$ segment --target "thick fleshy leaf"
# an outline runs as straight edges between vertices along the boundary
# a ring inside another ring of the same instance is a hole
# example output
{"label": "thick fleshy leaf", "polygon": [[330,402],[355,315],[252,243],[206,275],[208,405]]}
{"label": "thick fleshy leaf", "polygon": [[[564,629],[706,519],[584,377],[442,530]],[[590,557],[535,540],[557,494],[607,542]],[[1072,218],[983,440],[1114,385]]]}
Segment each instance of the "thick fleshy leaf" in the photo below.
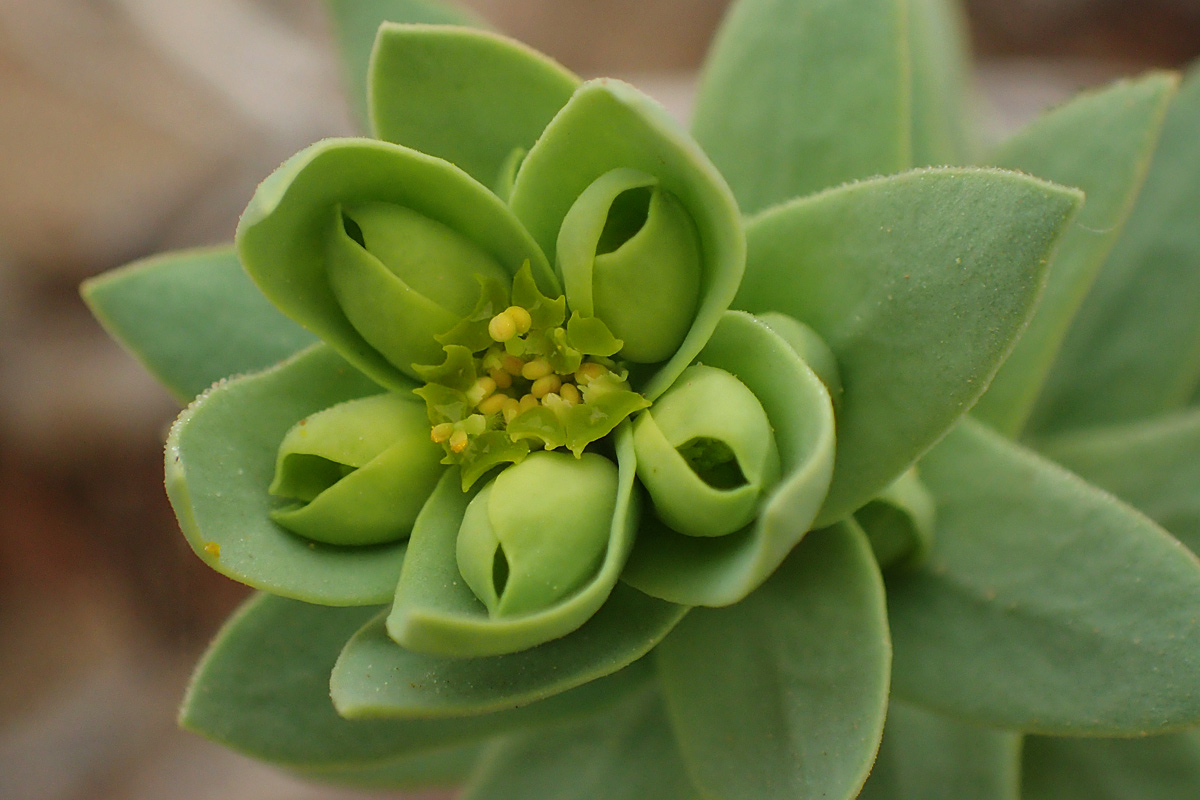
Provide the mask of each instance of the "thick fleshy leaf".
{"label": "thick fleshy leaf", "polygon": [[1084,95],[1047,114],[1005,143],[989,160],[997,166],[1019,170],[1064,185],[1077,187],[1085,191],[1086,201],[1071,229],[1064,235],[1050,265],[1046,289],[1031,323],[975,410],[977,415],[1004,433],[1015,436],[1022,429],[1071,322],[1103,262],[1119,236],[1145,179],[1170,101],[1179,83],[1174,75],[1160,73]]}
{"label": "thick fleshy leaf", "polygon": [[[237,247],[246,270],[275,305],[337,349],[346,359],[387,388],[403,389],[415,374],[410,365],[395,365],[366,340],[341,304],[330,281],[331,238],[344,228],[339,219],[343,205],[399,208],[443,227],[513,276],[527,260],[544,291],[555,296],[562,294],[543,254],[501,200],[452,164],[397,145],[365,139],[330,139],[313,145],[288,160],[260,185],[238,224]],[[374,318],[448,313],[416,292],[396,290],[385,297],[373,287],[362,288],[364,304],[377,296],[380,307],[362,311]],[[411,305],[397,305],[405,297]]]}
{"label": "thick fleshy leaf", "polygon": [[862,526],[868,537],[877,560],[882,569],[897,564],[903,565],[918,563],[926,557],[932,545],[935,527],[935,500],[921,481],[915,467],[904,473],[876,497],[855,513],[855,520]]}
{"label": "thick fleshy leaf", "polygon": [[648,689],[607,710],[581,721],[511,735],[490,748],[463,794],[462,800],[653,800],[698,800],[699,795],[688,779],[657,690]]}
{"label": "thick fleshy leaf", "polygon": [[585,83],[552,121],[522,164],[510,200],[512,208],[550,259],[554,263],[559,232],[567,213],[585,190],[612,169],[636,169],[657,179],[659,186],[678,200],[695,224],[701,250],[701,284],[695,321],[674,356],[635,386],[652,400],[666,389],[701,350],[734,295],[744,267],[744,240],[737,206],[722,178],[699,148],[660,105],[620,81],[602,79]]}
{"label": "thick fleshy leaf", "polygon": [[1024,800],[1179,800],[1200,795],[1200,732],[1190,732],[1135,739],[1094,739],[1027,737],[1024,744],[1024,767],[1022,783]]}
{"label": "thick fleshy leaf", "polygon": [[616,693],[620,688],[638,679],[639,666],[624,669],[642,657],[676,625],[688,609],[654,600],[622,584],[615,589],[607,604],[579,630],[567,636],[519,653],[483,658],[446,658],[415,653],[398,646],[388,637],[383,617],[373,620],[351,639],[338,661],[331,682],[333,699],[342,714],[355,718],[380,717],[422,718],[460,717],[524,705],[580,686],[579,692]]}
{"label": "thick fleshy leaf", "polygon": [[1048,734],[1131,735],[1200,724],[1200,663],[1195,656],[1200,650],[1200,561],[1148,518],[1048,461],[967,418],[921,462],[922,478],[938,500],[937,538],[925,568],[888,577],[888,600],[895,647],[894,690],[898,696],[953,716],[993,726]]}
{"label": "thick fleshy leaf", "polygon": [[[618,489],[606,552],[595,575],[570,596],[544,609],[520,615],[492,617],[460,575],[456,552],[458,535],[466,509],[475,492],[463,492],[455,469],[445,475],[416,522],[410,541],[410,546],[386,627],[395,642],[417,652],[453,657],[477,657],[514,653],[573,632],[599,610],[616,584],[632,547],[638,519],[638,497],[634,493],[634,457],[629,426],[616,434]],[[562,525],[571,524],[568,510],[561,515]]]}
{"label": "thick fleshy leaf", "polygon": [[834,527],[809,534],[770,580],[744,601],[725,609],[695,609],[656,650],[667,707],[691,776],[704,795],[729,800],[792,800],[800,796],[840,800],[855,797],[870,769],[883,727],[889,681],[890,651],[882,581],[864,533],[851,522]]}
{"label": "thick fleshy leaf", "polygon": [[933,166],[971,163],[977,144],[970,126],[973,119],[971,98],[972,80],[966,21],[962,5],[954,0],[908,0],[901,6],[907,10],[908,57],[911,61],[912,101],[912,166]]}
{"label": "thick fleshy leaf", "polygon": [[832,487],[817,524],[835,521],[858,509],[900,475],[958,419],[982,393],[1031,314],[1045,275],[1045,259],[1079,203],[1080,193],[1024,176],[995,170],[946,169],[918,171],[842,187],[765,212],[748,223],[748,270],[734,305],[755,313],[779,310],[815,328],[837,356],[844,390],[837,420],[837,457]]}
{"label": "thick fleshy leaf", "polygon": [[108,333],[124,345],[178,399],[185,403],[222,378],[263,369],[312,344],[315,338],[275,309],[246,275],[232,246],[176,252],[149,258],[84,282],[81,292],[90,309]]}
{"label": "thick fleshy leaf", "polygon": [[1082,431],[1045,443],[1042,452],[1096,485],[1110,492],[1137,508],[1178,538],[1194,552],[1200,553],[1200,408],[1125,425]]}
{"label": "thick fleshy leaf", "polygon": [[834,457],[834,418],[829,396],[819,378],[803,363],[787,343],[763,323],[742,312],[727,312],[698,360],[705,365],[727,371],[737,377],[757,397],[774,431],[783,476],[761,501],[756,521],[736,532],[716,537],[685,536],[668,528],[647,512],[623,579],[648,594],[686,605],[724,606],[739,601],[767,579],[810,528],[828,489]]}
{"label": "thick fleshy leaf", "polygon": [[779,203],[852,180],[911,168],[911,101],[904,4],[896,0],[743,0],[734,4],[715,41],[699,86],[693,128],[694,134],[731,185],[744,213],[751,214]]}
{"label": "thick fleshy leaf", "polygon": [[547,701],[473,717],[449,720],[346,720],[337,714],[330,700],[330,673],[342,647],[364,623],[380,610],[376,607],[334,608],[315,606],[262,593],[251,599],[228,621],[197,668],[179,714],[182,726],[234,749],[263,760],[307,770],[386,768],[402,757],[429,754],[456,745],[475,744],[500,733],[589,714],[620,696],[620,681],[590,685]]}
{"label": "thick fleshy leaf", "polygon": [[1020,800],[1021,778],[1020,760],[1021,736],[1017,733],[981,728],[945,718],[895,700],[890,703],[880,750],[871,774],[858,800]]}
{"label": "thick fleshy leaf", "polygon": [[528,151],[556,113],[566,104],[580,80],[549,58],[516,41],[493,33],[460,27],[388,25],[380,29],[371,65],[370,104],[375,137],[442,158],[461,168],[485,186],[496,187],[504,165],[514,151]]}
{"label": "thick fleshy leaf", "polygon": [[482,744],[473,743],[413,754],[368,767],[309,769],[294,770],[298,775],[306,780],[362,789],[416,789],[428,787],[453,787],[465,782],[479,762],[484,749]]}
{"label": "thick fleshy leaf", "polygon": [[340,547],[311,542],[277,525],[268,515],[283,502],[267,494],[275,471],[276,452],[287,431],[301,419],[338,403],[379,393],[379,387],[324,345],[317,345],[269,370],[223,382],[201,396],[176,421],[169,436],[166,451],[166,488],[182,529],[193,549],[212,569],[251,586],[309,602],[331,605],[369,605],[389,602],[399,577],[405,542],[365,547]]}
{"label": "thick fleshy leaf", "polygon": [[361,131],[365,133],[372,129],[368,107],[368,84],[369,66],[378,30],[384,22],[484,27],[486,23],[475,14],[443,0],[325,0],[333,21],[341,58],[344,84]]}
{"label": "thick fleshy leaf", "polygon": [[1133,420],[1185,405],[1200,381],[1200,316],[1195,312],[1200,288],[1200,158],[1200,69],[1192,69],[1169,110],[1159,144],[1141,194],[1120,239],[1096,279],[1067,336],[1030,423],[1030,430],[1042,434],[1078,427]]}

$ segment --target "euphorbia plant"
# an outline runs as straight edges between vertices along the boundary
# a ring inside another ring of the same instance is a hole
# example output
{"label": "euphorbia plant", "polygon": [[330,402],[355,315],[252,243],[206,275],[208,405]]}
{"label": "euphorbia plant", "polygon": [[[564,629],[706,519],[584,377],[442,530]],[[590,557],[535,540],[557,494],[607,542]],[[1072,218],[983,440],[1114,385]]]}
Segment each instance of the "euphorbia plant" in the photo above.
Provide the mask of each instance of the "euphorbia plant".
{"label": "euphorbia plant", "polygon": [[740,0],[730,12],[702,75],[691,136],[639,91],[614,80],[581,81],[557,64],[445,7],[409,2],[332,4],[353,76],[361,80],[369,32],[369,139],[324,140],[295,155],[262,183],[241,219],[234,247],[162,256],[90,282],[84,295],[110,331],[189,405],[167,440],[167,487],[186,537],[210,566],[261,591],[221,631],[195,674],[180,720],[206,737],[320,780],[382,786],[466,783],[468,798],[849,798],[1182,797],[1200,785],[1200,711],[1200,563],[1183,545],[1200,546],[1200,412],[1188,409],[1200,379],[1200,79],[1156,74],[1088,94],[1050,113],[990,153],[977,150],[964,119],[965,69],[954,10],[937,0]]}

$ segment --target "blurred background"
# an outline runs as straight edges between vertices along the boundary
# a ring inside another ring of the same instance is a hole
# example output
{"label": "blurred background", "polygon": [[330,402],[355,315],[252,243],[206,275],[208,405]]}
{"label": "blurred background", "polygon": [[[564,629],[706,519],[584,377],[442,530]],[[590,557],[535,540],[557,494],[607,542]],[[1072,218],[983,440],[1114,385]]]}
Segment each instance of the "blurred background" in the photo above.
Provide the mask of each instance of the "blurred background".
{"label": "blurred background", "polygon": [[[239,798],[262,800],[362,797],[299,783],[174,729],[174,710],[193,662],[216,627],[245,591],[202,567],[181,538],[162,489],[161,446],[176,405],[90,320],[76,289],[84,278],[159,250],[227,241],[255,184],[287,156],[316,139],[353,131],[321,0],[0,0],[0,800],[121,800]],[[980,125],[995,139],[1083,87],[1151,67],[1181,67],[1200,55],[1200,0],[970,0],[968,10],[979,65]],[[616,75],[640,85],[685,119],[696,70],[727,0],[466,0],[498,28],[548,53],[583,76]]]}

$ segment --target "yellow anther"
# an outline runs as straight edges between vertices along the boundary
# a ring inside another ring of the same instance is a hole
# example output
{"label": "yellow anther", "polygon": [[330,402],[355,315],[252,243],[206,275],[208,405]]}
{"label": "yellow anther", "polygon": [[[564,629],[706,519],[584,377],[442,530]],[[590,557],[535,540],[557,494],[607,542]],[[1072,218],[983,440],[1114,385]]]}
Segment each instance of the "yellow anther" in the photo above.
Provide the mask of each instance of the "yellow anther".
{"label": "yellow anther", "polygon": [[547,359],[539,358],[525,364],[521,371],[522,376],[528,380],[535,381],[551,374],[553,370]]}
{"label": "yellow anther", "polygon": [[566,383],[560,387],[559,394],[564,402],[570,406],[578,405],[582,400],[582,396],[576,384]]}
{"label": "yellow anther", "polygon": [[518,331],[517,323],[508,312],[503,312],[493,317],[489,323],[488,330],[489,335],[494,341],[501,342],[507,342],[516,336]]}
{"label": "yellow anther", "polygon": [[477,409],[482,414],[489,415],[499,413],[502,409],[506,401],[512,399],[503,394],[497,393],[491,395],[477,405]]}
{"label": "yellow anther", "polygon": [[495,392],[497,387],[496,381],[489,377],[485,376],[477,379],[473,385],[466,393],[467,398],[472,406],[476,406]]}
{"label": "yellow anther", "polygon": [[462,430],[456,430],[449,436],[449,444],[451,451],[457,454],[463,452],[467,447],[469,440],[468,434]]}
{"label": "yellow anther", "polygon": [[530,313],[525,308],[518,306],[511,306],[503,312],[515,323],[517,333],[522,335],[526,333],[530,330],[532,323],[532,319]]}
{"label": "yellow anther", "polygon": [[530,394],[539,399],[544,397],[548,394],[558,391],[562,384],[558,375],[550,374],[541,377],[535,380],[530,389]]}
{"label": "yellow anther", "polygon": [[516,398],[506,397],[502,408],[502,412],[505,424],[511,423],[521,412],[520,402]]}
{"label": "yellow anther", "polygon": [[431,432],[431,438],[434,443],[443,443],[450,439],[454,429],[452,423],[447,422],[434,425]]}
{"label": "yellow anther", "polygon": [[523,413],[539,406],[538,398],[531,394],[526,394],[519,400],[519,412]]}
{"label": "yellow anther", "polygon": [[494,382],[497,388],[502,390],[509,388],[512,384],[512,375],[502,369],[489,369],[488,373],[490,377]]}
{"label": "yellow anther", "polygon": [[514,377],[522,375],[522,372],[525,362],[519,358],[506,353],[503,360],[503,369]]}
{"label": "yellow anther", "polygon": [[576,383],[582,386],[586,386],[592,381],[602,377],[609,372],[608,368],[601,364],[594,362],[588,362],[581,365],[575,373]]}

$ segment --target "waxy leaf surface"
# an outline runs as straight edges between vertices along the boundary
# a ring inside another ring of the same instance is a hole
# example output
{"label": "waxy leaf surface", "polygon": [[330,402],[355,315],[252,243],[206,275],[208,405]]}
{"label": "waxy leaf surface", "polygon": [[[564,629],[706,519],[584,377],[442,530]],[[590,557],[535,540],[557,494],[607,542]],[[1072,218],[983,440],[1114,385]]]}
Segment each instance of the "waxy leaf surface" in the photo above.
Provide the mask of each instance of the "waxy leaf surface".
{"label": "waxy leaf surface", "polygon": [[1104,265],[1070,329],[1030,423],[1030,430],[1042,434],[1073,428],[1132,420],[1185,406],[1200,381],[1200,314],[1196,314],[1196,298],[1200,296],[1200,138],[1200,68],[1192,69],[1171,106],[1145,184],[1123,234]]}
{"label": "waxy leaf surface", "polygon": [[890,704],[882,741],[876,762],[859,798],[865,800],[1019,800],[1021,784],[1020,756],[1021,736],[1017,733],[981,728],[936,715],[893,699]]}
{"label": "waxy leaf surface", "polygon": [[580,80],[551,59],[514,40],[482,31],[441,26],[387,25],[380,30],[371,66],[370,102],[374,136],[451,161],[487,187],[495,187],[505,162],[516,149],[528,151],[551,119],[567,102]]}
{"label": "waxy leaf surface", "polygon": [[197,555],[216,571],[256,588],[309,602],[330,605],[369,605],[389,602],[399,578],[406,542],[364,547],[341,547],[314,543],[282,528],[269,518],[269,512],[282,502],[266,493],[274,474],[278,447],[288,430],[303,418],[341,402],[380,393],[380,388],[325,345],[317,345],[271,369],[219,384],[196,400],[176,421],[168,438],[166,453],[166,488],[185,536]]}
{"label": "waxy leaf surface", "polygon": [[1043,116],[1001,146],[989,159],[994,165],[1017,170],[1085,191],[1086,200],[1075,222],[1062,239],[1051,261],[1046,288],[1030,325],[973,412],[999,430],[1013,436],[1021,431],[1072,320],[1103,262],[1119,236],[1145,179],[1169,103],[1177,88],[1178,78],[1169,74],[1154,74],[1140,80],[1122,82],[1104,90],[1088,93]]}
{"label": "waxy leaf surface", "polygon": [[1161,525],[1196,553],[1200,553],[1200,408],[1141,421],[1069,434],[1044,444],[1041,449],[1044,454],[1091,482],[1134,506]]}
{"label": "waxy leaf surface", "polygon": [[232,247],[219,247],[164,254],[140,261],[90,280],[82,286],[83,299],[108,333],[124,345],[180,402],[187,402],[222,378],[266,368],[313,343],[315,338],[272,306],[244,272]]}
{"label": "waxy leaf surface", "polygon": [[881,578],[865,536],[853,522],[809,534],[763,587],[738,604],[723,609],[694,609],[655,651],[670,717],[692,779],[705,795],[730,800],[791,800],[797,797],[818,797],[839,800],[855,797],[873,761],[883,727],[889,680],[890,650]]}
{"label": "waxy leaf surface", "polygon": [[182,726],[251,756],[279,764],[309,770],[386,769],[402,757],[434,753],[455,745],[476,743],[506,731],[590,713],[619,695],[618,686],[598,684],[547,701],[486,715],[454,720],[348,720],[339,716],[330,700],[329,677],[342,646],[362,625],[380,610],[376,607],[329,608],[262,594],[248,600],[239,612],[228,621],[197,668],[180,713]]}
{"label": "waxy leaf surface", "polygon": [[443,0],[326,0],[326,5],[330,12],[339,49],[344,83],[360,132],[371,131],[371,123],[368,105],[368,86],[369,66],[379,27],[385,22],[485,27],[486,23],[477,15]]}
{"label": "waxy leaf surface", "polygon": [[921,461],[922,478],[938,500],[936,537],[930,558],[922,569],[888,576],[888,602],[895,647],[894,691],[902,698],[956,717],[994,726],[1049,734],[1126,735],[1183,727],[1200,722],[1200,696],[1193,690],[1200,678],[1200,561],[1152,521],[1071,473],[968,419]]}
{"label": "waxy leaf surface", "polygon": [[490,748],[463,794],[463,800],[681,800],[698,800],[699,795],[690,783],[665,715],[659,691],[650,688],[584,720],[511,735]]}
{"label": "waxy leaf surface", "polygon": [[676,625],[688,609],[652,599],[622,584],[615,589],[607,604],[582,627],[570,635],[518,653],[482,658],[443,658],[406,651],[388,637],[382,616],[364,627],[347,645],[334,671],[331,684],[334,701],[342,713],[351,717],[398,717],[423,718],[463,716],[526,704],[582,685],[585,691],[605,675],[614,687],[635,679],[641,666],[625,668],[642,657]]}
{"label": "waxy leaf surface", "polygon": [[900,475],[958,419],[982,393],[1030,317],[1045,276],[1045,260],[1079,202],[1079,193],[1021,175],[993,170],[946,169],[918,171],[846,186],[769,210],[748,222],[748,265],[735,306],[755,313],[778,311],[797,318],[819,332],[838,358],[844,390],[837,420],[837,454],[832,486],[817,524],[831,523],[855,511]]}
{"label": "waxy leaf surface", "polygon": [[367,767],[308,769],[294,770],[298,775],[306,780],[361,789],[417,789],[433,787],[453,787],[465,782],[479,761],[484,748],[483,743],[473,743],[413,754]]}

